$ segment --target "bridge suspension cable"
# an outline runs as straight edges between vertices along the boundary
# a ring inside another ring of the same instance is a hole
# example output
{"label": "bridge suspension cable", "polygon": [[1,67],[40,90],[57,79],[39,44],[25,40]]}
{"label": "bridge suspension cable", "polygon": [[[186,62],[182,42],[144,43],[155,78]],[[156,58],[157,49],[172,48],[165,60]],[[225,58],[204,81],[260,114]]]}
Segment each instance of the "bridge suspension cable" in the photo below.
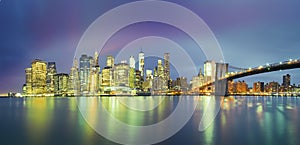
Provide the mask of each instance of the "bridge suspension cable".
{"label": "bridge suspension cable", "polygon": [[242,68],[230,65],[229,64],[229,68],[237,70],[248,70],[246,68]]}

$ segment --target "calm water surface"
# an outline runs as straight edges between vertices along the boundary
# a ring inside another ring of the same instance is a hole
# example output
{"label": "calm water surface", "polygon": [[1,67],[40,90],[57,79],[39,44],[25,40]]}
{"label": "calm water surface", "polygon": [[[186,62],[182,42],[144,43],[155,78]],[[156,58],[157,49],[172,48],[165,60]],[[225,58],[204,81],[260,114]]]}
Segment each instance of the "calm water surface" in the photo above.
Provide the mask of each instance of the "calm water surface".
{"label": "calm water surface", "polygon": [[[199,122],[200,122],[204,107],[208,102],[208,97],[160,97],[161,102],[155,109],[148,111],[138,111],[130,109],[124,105],[117,103],[118,97],[102,97],[76,98],[51,97],[45,98],[0,98],[0,145],[89,145],[116,144],[97,134],[86,122],[82,116],[77,106],[78,100],[86,100],[91,103],[86,106],[91,111],[100,99],[108,111],[116,118],[128,124],[137,126],[150,125],[162,121],[173,112],[180,99],[191,99],[195,106],[196,110],[192,117],[184,127],[172,137],[158,144],[176,144],[181,145],[186,144],[209,145],[251,145],[255,144],[286,145],[295,145],[300,144],[300,98],[292,97],[239,97],[221,98],[221,109],[211,125],[203,132],[198,131]],[[147,97],[137,97],[150,103],[157,98]],[[112,125],[107,128],[113,132],[119,130]],[[93,117],[97,115],[92,110],[89,117]]]}

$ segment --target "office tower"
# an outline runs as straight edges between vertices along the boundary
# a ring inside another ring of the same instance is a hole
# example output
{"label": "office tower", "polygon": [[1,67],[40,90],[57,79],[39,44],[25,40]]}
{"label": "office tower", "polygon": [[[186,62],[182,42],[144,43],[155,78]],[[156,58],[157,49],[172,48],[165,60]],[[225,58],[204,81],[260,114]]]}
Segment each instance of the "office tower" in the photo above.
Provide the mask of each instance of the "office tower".
{"label": "office tower", "polygon": [[254,82],[253,85],[253,92],[259,93],[264,92],[264,82],[259,82],[261,81],[257,82]]}
{"label": "office tower", "polygon": [[166,81],[170,80],[170,63],[169,60],[170,62],[170,57],[169,53],[164,53],[164,73],[165,79]]}
{"label": "office tower", "polygon": [[158,77],[158,68],[157,65],[154,69],[154,74],[153,75],[154,77]]}
{"label": "office tower", "polygon": [[99,81],[100,67],[98,62],[98,58],[99,56],[97,52],[95,52],[94,56],[93,61],[91,61],[90,75],[89,79],[88,92],[92,94],[97,94],[99,90],[100,86]]}
{"label": "office tower", "polygon": [[162,64],[162,60],[158,60],[157,65],[157,69],[158,73],[157,71],[159,77],[165,78],[164,77],[164,69]]}
{"label": "office tower", "polygon": [[105,88],[106,87],[112,87],[113,85],[113,71],[111,67],[104,67],[102,70],[102,83],[101,85],[104,90]]}
{"label": "office tower", "polygon": [[198,75],[193,77],[191,82],[191,86],[192,90],[196,91],[197,92],[200,86],[202,86],[204,83],[204,76],[202,72],[202,69],[200,68]]}
{"label": "office tower", "polygon": [[153,91],[157,91],[159,92],[165,90],[167,87],[164,75],[164,69],[162,64],[162,60],[158,60],[157,63],[157,67],[155,67],[153,81],[152,85],[152,89]]}
{"label": "office tower", "polygon": [[68,74],[60,73],[59,74],[55,74],[54,77],[54,91],[56,95],[67,95],[68,91],[68,84],[69,78]]}
{"label": "office tower", "polygon": [[141,90],[142,89],[142,85],[143,79],[141,75],[141,72],[139,70],[135,70],[135,87],[137,90]]}
{"label": "office tower", "polygon": [[114,85],[117,87],[121,87],[119,86],[125,87],[129,87],[129,65],[126,63],[118,63],[120,64],[116,64],[113,70],[114,76]]}
{"label": "office tower", "polygon": [[144,53],[142,50],[139,54],[139,70],[141,73],[140,72],[142,79],[144,76]]}
{"label": "office tower", "polygon": [[88,90],[88,86],[89,78],[90,74],[91,62],[93,58],[84,54],[82,55],[81,55],[80,59],[79,70],[80,86],[80,92],[85,92],[85,94]]}
{"label": "office tower", "polygon": [[129,61],[130,68],[134,68],[135,70],[135,62],[136,64],[134,57],[135,56],[130,56]]}
{"label": "office tower", "polygon": [[287,92],[291,90],[289,89],[291,85],[291,77],[288,73],[287,75],[284,75],[283,78],[283,85],[282,83],[284,91],[285,92]]}
{"label": "office tower", "polygon": [[146,80],[149,79],[153,79],[153,75],[152,70],[146,70]]}
{"label": "office tower", "polygon": [[114,65],[114,57],[112,55],[108,55],[110,56],[107,56],[106,62],[106,66],[109,67],[113,67]]}
{"label": "office tower", "polygon": [[56,66],[55,62],[48,62],[47,69],[46,81],[46,85],[47,93],[54,93],[54,76],[57,72],[56,70]]}
{"label": "office tower", "polygon": [[175,82],[176,86],[179,86],[182,91],[187,91],[188,87],[187,78],[185,77],[178,77],[176,80],[176,84]]}
{"label": "office tower", "polygon": [[198,75],[200,82],[199,86],[200,84],[200,86],[204,84],[205,83],[204,79],[204,75],[201,68],[200,69]]}
{"label": "office tower", "polygon": [[146,70],[146,78],[144,82],[143,83],[143,87],[141,87],[145,90],[143,91],[150,91],[152,89],[153,81],[153,77],[152,70]]}
{"label": "office tower", "polygon": [[68,88],[68,92],[73,95],[78,95],[80,87],[79,82],[79,77],[78,66],[78,62],[76,58],[73,63],[73,67],[72,65],[69,76]]}
{"label": "office tower", "polygon": [[215,80],[216,72],[216,63],[213,61],[206,61],[204,64],[204,75],[206,83],[208,81],[213,81]]}
{"label": "office tower", "polygon": [[27,68],[25,69],[26,79],[26,83],[25,81],[26,89],[26,94],[28,95],[32,94],[32,68]]}
{"label": "office tower", "polygon": [[129,72],[129,87],[132,89],[136,88],[135,87],[135,75],[136,77],[135,72],[135,68],[128,68],[130,69]]}
{"label": "office tower", "polygon": [[32,93],[35,94],[42,94],[46,93],[46,81],[47,67],[47,63],[41,60],[36,59],[31,63],[32,67],[32,85]]}

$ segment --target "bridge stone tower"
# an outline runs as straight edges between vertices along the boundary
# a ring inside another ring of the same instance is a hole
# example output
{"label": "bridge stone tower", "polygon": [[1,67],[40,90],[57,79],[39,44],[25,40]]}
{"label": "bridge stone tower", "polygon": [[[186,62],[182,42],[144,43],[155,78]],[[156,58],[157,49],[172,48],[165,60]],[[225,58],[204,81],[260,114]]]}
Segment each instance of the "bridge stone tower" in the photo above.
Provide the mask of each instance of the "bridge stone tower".
{"label": "bridge stone tower", "polygon": [[218,96],[227,96],[228,94],[228,82],[226,78],[225,79],[227,72],[228,74],[228,63],[216,63],[216,67],[215,84],[215,95]]}

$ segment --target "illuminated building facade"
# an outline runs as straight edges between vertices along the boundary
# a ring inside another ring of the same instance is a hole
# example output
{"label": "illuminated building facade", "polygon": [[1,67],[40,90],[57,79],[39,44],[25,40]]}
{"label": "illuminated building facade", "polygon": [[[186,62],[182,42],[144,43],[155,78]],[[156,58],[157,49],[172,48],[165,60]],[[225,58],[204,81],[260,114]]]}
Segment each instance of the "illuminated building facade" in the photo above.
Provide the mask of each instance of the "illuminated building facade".
{"label": "illuminated building facade", "polygon": [[291,76],[288,74],[287,74],[283,76],[283,84],[282,82],[283,90],[284,92],[288,92],[291,91]]}
{"label": "illuminated building facade", "polygon": [[72,65],[69,76],[68,88],[68,92],[72,95],[77,95],[79,92],[79,86],[80,88],[79,82],[79,78],[78,65],[78,61],[75,59],[73,63],[73,67]]}
{"label": "illuminated building facade", "polygon": [[157,66],[154,71],[153,84],[153,88],[152,86],[153,91],[157,92],[157,93],[166,91],[167,87],[167,85],[164,74],[164,68],[162,64],[162,60],[159,59],[157,62]]}
{"label": "illuminated building facade", "polygon": [[106,62],[106,66],[109,67],[114,67],[114,62],[115,64],[114,59],[115,58],[111,55],[108,55],[110,56],[107,56]]}
{"label": "illuminated building facade", "polygon": [[265,85],[265,91],[269,93],[279,92],[280,88],[280,86],[278,82],[273,81],[268,83]]}
{"label": "illuminated building facade", "polygon": [[143,87],[142,87],[144,91],[148,91],[147,92],[151,91],[153,82],[153,74],[152,70],[146,70],[146,78],[144,82],[143,83]]}
{"label": "illuminated building facade", "polygon": [[129,87],[132,89],[136,88],[135,87],[135,76],[136,78],[135,69],[133,68],[128,68],[130,69],[129,72]]}
{"label": "illuminated building facade", "polygon": [[102,82],[101,84],[102,88],[107,87],[112,87],[113,85],[113,71],[111,67],[104,67],[102,70]]}
{"label": "illuminated building facade", "polygon": [[88,87],[88,92],[92,94],[97,94],[99,90],[100,86],[99,80],[100,74],[100,67],[98,62],[98,58],[99,56],[97,52],[95,52],[94,57],[91,62],[91,66],[90,71]]}
{"label": "illuminated building facade", "polygon": [[114,85],[117,87],[121,87],[119,86],[125,87],[129,87],[129,65],[126,63],[123,62],[115,65],[113,70],[114,76]]}
{"label": "illuminated building facade", "polygon": [[164,72],[165,82],[168,90],[169,88],[170,90],[170,85],[168,85],[168,83],[170,80],[170,54],[168,53],[164,53]]}
{"label": "illuminated building facade", "polygon": [[141,73],[140,72],[142,78],[143,76],[144,78],[144,53],[142,50],[139,54],[139,70]]}
{"label": "illuminated building facade", "polygon": [[93,58],[84,54],[82,55],[81,55],[80,59],[79,70],[80,86],[80,92],[88,92],[88,87],[90,75],[91,63],[91,62],[93,59]]}
{"label": "illuminated building facade", "polygon": [[234,92],[235,93],[244,93],[248,92],[248,84],[244,81],[239,81],[235,83]]}
{"label": "illuminated building facade", "polygon": [[25,88],[26,92],[25,94],[29,95],[32,94],[32,68],[26,68],[25,71],[26,79],[25,84],[26,90]]}
{"label": "illuminated building facade", "polygon": [[66,95],[68,92],[68,86],[69,78],[68,74],[60,73],[59,74],[55,74],[54,77],[54,91],[56,95]]}
{"label": "illuminated building facade", "polygon": [[198,91],[199,87],[204,84],[204,76],[202,72],[202,71],[201,67],[198,74],[198,76],[194,76],[192,79],[191,84],[191,89],[195,91]]}
{"label": "illuminated building facade", "polygon": [[35,94],[42,94],[46,93],[46,81],[47,67],[47,63],[41,60],[36,59],[31,63],[32,73],[32,93]]}
{"label": "illuminated building facade", "polygon": [[261,93],[264,92],[265,88],[264,90],[265,86],[264,88],[264,82],[259,82],[261,81],[257,82],[254,82],[253,85],[253,92],[257,93]]}
{"label": "illuminated building facade", "polygon": [[208,81],[213,81],[215,80],[216,72],[216,63],[213,61],[206,61],[204,64],[204,75],[206,83]]}
{"label": "illuminated building facade", "polygon": [[129,64],[130,68],[136,69],[135,68],[135,64],[136,62],[134,56],[130,56],[129,60]]}
{"label": "illuminated building facade", "polygon": [[52,93],[50,94],[54,93],[54,76],[57,72],[56,70],[56,66],[55,62],[48,62],[47,67],[46,83],[46,85],[47,93]]}
{"label": "illuminated building facade", "polygon": [[141,72],[139,70],[135,70],[135,87],[137,90],[141,90],[142,89],[142,85],[143,79],[141,75]]}

